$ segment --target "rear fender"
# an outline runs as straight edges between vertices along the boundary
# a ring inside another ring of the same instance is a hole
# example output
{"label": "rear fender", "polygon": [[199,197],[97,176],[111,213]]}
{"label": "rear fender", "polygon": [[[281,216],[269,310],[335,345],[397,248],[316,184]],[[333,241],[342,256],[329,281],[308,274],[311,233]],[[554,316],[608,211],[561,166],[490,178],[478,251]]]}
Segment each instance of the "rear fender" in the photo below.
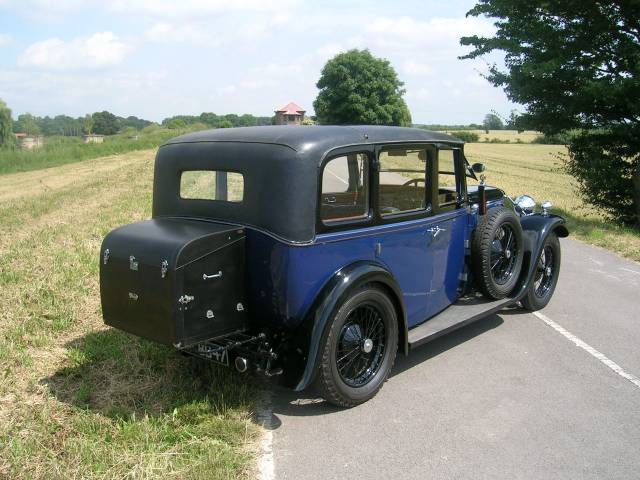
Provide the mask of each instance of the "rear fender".
{"label": "rear fender", "polygon": [[346,266],[339,270],[325,286],[318,296],[299,331],[303,338],[308,339],[306,361],[305,367],[294,390],[300,391],[307,387],[312,381],[316,364],[319,356],[320,348],[327,326],[335,309],[339,307],[351,290],[367,283],[379,283],[387,289],[398,313],[400,337],[400,348],[404,348],[404,353],[408,352],[407,333],[407,321],[401,291],[391,273],[380,264],[368,261],[361,261]]}

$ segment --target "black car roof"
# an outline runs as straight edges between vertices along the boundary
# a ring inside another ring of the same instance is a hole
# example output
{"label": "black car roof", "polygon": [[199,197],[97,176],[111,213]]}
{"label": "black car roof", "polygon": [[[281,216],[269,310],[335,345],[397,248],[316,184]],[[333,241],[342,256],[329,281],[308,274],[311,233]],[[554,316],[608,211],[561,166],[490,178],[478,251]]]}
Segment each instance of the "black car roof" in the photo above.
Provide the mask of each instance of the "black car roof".
{"label": "black car roof", "polygon": [[322,154],[332,149],[350,145],[404,142],[438,142],[460,144],[464,143],[459,139],[446,134],[415,128],[384,126],[353,125],[355,126],[266,126],[212,129],[186,134],[170,140],[166,144],[205,142],[231,142],[276,144],[286,146],[298,152]]}

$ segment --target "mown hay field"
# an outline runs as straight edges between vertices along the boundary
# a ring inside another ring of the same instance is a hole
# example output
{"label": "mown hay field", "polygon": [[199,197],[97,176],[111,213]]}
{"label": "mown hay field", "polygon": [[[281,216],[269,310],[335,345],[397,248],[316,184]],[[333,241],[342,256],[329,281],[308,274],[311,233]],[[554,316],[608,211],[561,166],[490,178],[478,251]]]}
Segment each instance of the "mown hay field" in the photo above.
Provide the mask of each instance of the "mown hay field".
{"label": "mown hay field", "polygon": [[80,162],[44,170],[0,176],[0,478],[251,478],[260,430],[250,415],[260,394],[258,387],[230,372],[104,326],[101,318],[98,281],[100,243],[106,232],[119,225],[150,217],[153,160],[155,151],[147,150]]}
{"label": "mown hay field", "polygon": [[470,163],[481,162],[486,165],[487,183],[504,189],[508,195],[514,197],[521,194],[531,195],[539,202],[549,200],[555,205],[554,212],[566,216],[571,235],[592,244],[609,249],[636,261],[640,261],[640,231],[619,227],[608,222],[594,209],[584,204],[579,198],[575,181],[562,170],[563,158],[567,153],[565,146],[532,144],[502,144],[473,143],[465,145],[465,154]]}
{"label": "mown hay field", "polygon": [[520,143],[530,143],[538,137],[542,135],[540,132],[532,131],[527,131],[519,132],[515,130],[490,130],[487,134],[485,130],[473,130],[471,131],[479,135],[479,142],[489,142],[492,140],[501,142]]}

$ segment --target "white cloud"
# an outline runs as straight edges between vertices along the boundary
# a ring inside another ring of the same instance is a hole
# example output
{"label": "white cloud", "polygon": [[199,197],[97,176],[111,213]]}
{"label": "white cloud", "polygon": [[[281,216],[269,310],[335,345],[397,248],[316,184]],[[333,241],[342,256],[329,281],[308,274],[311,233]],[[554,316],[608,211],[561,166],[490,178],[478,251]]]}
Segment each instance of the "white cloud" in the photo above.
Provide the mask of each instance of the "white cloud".
{"label": "white cloud", "polygon": [[172,24],[162,22],[158,22],[145,32],[145,37],[153,42],[166,44],[185,43],[213,47],[217,46],[221,44],[219,37],[213,32],[202,28],[196,25]]}
{"label": "white cloud", "polygon": [[461,36],[477,34],[482,35],[491,35],[495,30],[493,24],[485,18],[471,17],[447,18],[434,18],[427,20],[417,20],[411,17],[378,17],[366,25],[367,32],[373,34],[371,38],[379,45],[399,49],[409,49],[413,50],[430,48],[429,53],[434,54],[444,52],[448,55],[454,54],[461,51],[459,40]]}
{"label": "white cloud", "polygon": [[211,16],[234,12],[248,11],[255,12],[274,12],[278,15],[285,15],[286,10],[297,2],[293,0],[182,0],[178,2],[174,0],[115,0],[108,4],[110,9],[119,13],[140,14],[173,19],[177,18]]}
{"label": "white cloud", "polygon": [[0,47],[3,47],[11,43],[12,42],[12,38],[10,35],[6,34],[0,33]]}
{"label": "white cloud", "polygon": [[428,63],[421,63],[414,60],[408,60],[403,64],[402,71],[410,75],[423,76],[428,76],[434,74],[434,69],[432,65]]}
{"label": "white cloud", "polygon": [[131,50],[129,46],[121,41],[111,31],[96,33],[89,37],[76,38],[68,42],[55,38],[37,42],[28,47],[23,54],[19,57],[18,64],[20,66],[57,70],[69,70],[98,69],[119,64]]}

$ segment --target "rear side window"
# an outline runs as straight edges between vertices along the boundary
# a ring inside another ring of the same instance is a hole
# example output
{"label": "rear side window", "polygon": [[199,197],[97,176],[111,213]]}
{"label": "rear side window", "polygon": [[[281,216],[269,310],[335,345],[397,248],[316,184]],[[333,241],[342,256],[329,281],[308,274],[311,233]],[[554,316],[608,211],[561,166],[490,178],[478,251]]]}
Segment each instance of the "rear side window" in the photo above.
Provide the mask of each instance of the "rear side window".
{"label": "rear side window", "polygon": [[322,222],[329,223],[367,218],[369,209],[368,156],[364,153],[354,153],[330,159],[325,165],[322,176],[320,215]]}
{"label": "rear side window", "polygon": [[234,172],[207,170],[182,171],[180,181],[180,197],[184,199],[215,200],[233,202],[242,202],[244,190],[244,176],[240,173]]}
{"label": "rear side window", "polygon": [[454,150],[447,150],[441,149],[438,153],[438,200],[440,206],[451,205],[456,204],[458,196],[455,167],[455,163]]}
{"label": "rear side window", "polygon": [[385,216],[407,212],[418,212],[426,209],[427,163],[433,156],[432,149],[424,148],[390,148],[379,152],[379,197],[380,215]]}

